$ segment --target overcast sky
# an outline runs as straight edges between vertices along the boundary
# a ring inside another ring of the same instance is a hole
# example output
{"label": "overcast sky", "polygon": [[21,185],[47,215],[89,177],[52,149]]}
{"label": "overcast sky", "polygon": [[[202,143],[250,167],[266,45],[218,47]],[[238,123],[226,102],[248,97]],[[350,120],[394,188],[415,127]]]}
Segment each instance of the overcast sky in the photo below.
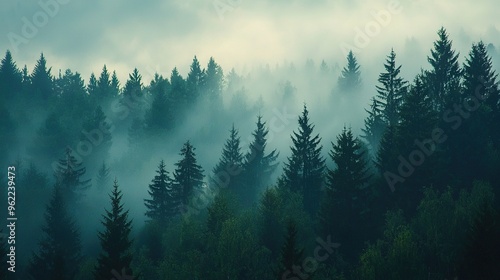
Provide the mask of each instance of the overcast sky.
{"label": "overcast sky", "polygon": [[[471,1],[467,0],[377,0],[373,1],[343,0],[181,0],[161,1],[157,0],[137,1],[113,0],[18,0],[0,2],[0,51],[10,49],[20,68],[26,63],[30,72],[36,60],[43,51],[55,75],[59,69],[69,68],[81,73],[86,82],[91,72],[98,74],[105,63],[112,70],[116,70],[123,85],[125,77],[137,66],[147,82],[155,71],[168,76],[174,65],[178,67],[182,75],[186,75],[193,56],[197,55],[204,67],[212,55],[227,73],[234,66],[238,72],[255,64],[268,63],[272,66],[285,60],[303,64],[308,57],[319,63],[323,58],[332,63],[344,57],[343,47],[353,47],[361,65],[380,64],[393,46],[397,53],[403,53],[416,69],[424,66],[437,31],[442,25],[447,29],[456,49],[463,55],[467,53],[471,43],[480,40],[500,46],[500,6],[496,0]],[[369,40],[361,45],[355,41],[361,31]],[[42,3],[48,3],[49,9],[44,8]]]}

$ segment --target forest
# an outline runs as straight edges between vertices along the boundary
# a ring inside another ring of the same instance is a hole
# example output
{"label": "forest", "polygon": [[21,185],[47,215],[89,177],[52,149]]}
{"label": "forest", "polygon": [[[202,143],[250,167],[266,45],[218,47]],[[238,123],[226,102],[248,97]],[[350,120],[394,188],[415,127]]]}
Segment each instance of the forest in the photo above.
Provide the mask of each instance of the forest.
{"label": "forest", "polygon": [[[136,67],[124,81],[105,64],[86,81],[78,71],[51,69],[50,58],[41,53],[33,69],[19,66],[8,49],[0,63],[0,114],[1,216],[7,225],[0,228],[0,279],[80,280],[199,279],[313,280],[382,279],[500,279],[500,94],[498,74],[500,55],[492,44],[480,41],[471,45],[468,54],[458,54],[445,27],[439,29],[418,74],[408,80],[401,74],[404,69],[389,41],[375,86],[364,79],[363,64],[351,50],[343,61],[297,64],[288,61],[275,67],[263,66],[243,74],[222,68],[212,57],[204,67],[195,55],[186,74],[175,68],[167,76],[157,73],[147,82]],[[353,120],[362,116],[360,126]]]}

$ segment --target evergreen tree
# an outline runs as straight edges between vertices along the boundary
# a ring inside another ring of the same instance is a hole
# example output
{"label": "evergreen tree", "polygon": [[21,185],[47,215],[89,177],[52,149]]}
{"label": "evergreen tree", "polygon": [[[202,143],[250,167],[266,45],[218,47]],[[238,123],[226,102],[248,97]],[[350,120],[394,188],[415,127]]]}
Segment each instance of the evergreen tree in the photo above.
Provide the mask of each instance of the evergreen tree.
{"label": "evergreen tree", "polygon": [[87,87],[87,91],[90,97],[96,99],[96,101],[99,95],[98,82],[94,74],[95,73],[91,73]]}
{"label": "evergreen tree", "polygon": [[271,175],[275,170],[278,163],[275,162],[278,156],[276,149],[267,154],[265,150],[267,145],[267,141],[266,137],[268,133],[268,130],[265,126],[266,122],[262,122],[262,117],[258,115],[257,127],[252,134],[254,139],[250,144],[249,150],[245,157],[243,166],[244,170],[243,174],[244,186],[245,189],[242,192],[245,199],[241,201],[244,206],[249,206],[258,200],[257,199],[260,192],[271,183]]}
{"label": "evergreen tree", "polygon": [[309,122],[308,110],[304,104],[303,114],[298,119],[299,127],[298,132],[294,132],[291,137],[293,144],[291,148],[292,154],[288,159],[288,163],[285,164],[283,179],[285,184],[290,190],[298,192],[303,196],[304,209],[313,217],[316,213],[320,200],[321,190],[323,182],[323,173],[325,160],[322,158],[321,153],[322,146],[320,144],[321,139],[318,134],[313,136],[314,125]]}
{"label": "evergreen tree", "polygon": [[222,68],[218,65],[212,57],[211,57],[207,66],[205,74],[203,78],[203,86],[205,93],[205,97],[215,105],[221,105],[222,100],[221,97],[222,90],[223,88],[224,76]]}
{"label": "evergreen tree", "polygon": [[498,165],[499,157],[495,161],[491,155],[497,154],[500,149],[500,133],[498,128],[498,124],[500,120],[500,92],[497,78],[498,76],[492,68],[491,58],[488,54],[483,41],[473,45],[469,54],[464,64],[464,89],[464,107],[468,114],[464,121],[463,128],[460,128],[461,132],[456,143],[454,138],[451,143],[455,144],[450,152],[452,154],[455,166],[454,170],[458,177],[468,184],[477,179],[494,180],[498,177],[498,169],[492,169],[488,166],[493,166]]}
{"label": "evergreen tree", "polygon": [[400,77],[400,73],[401,65],[397,67],[395,61],[396,55],[393,49],[391,52],[384,65],[386,72],[380,74],[378,80],[381,85],[376,87],[377,89],[377,99],[382,111],[383,121],[390,126],[398,125],[400,109],[405,95],[407,91],[407,82]]}
{"label": "evergreen tree", "polygon": [[180,154],[183,158],[175,164],[176,168],[174,172],[174,188],[179,188],[181,201],[182,205],[185,207],[188,205],[190,200],[194,194],[200,192],[203,186],[203,170],[199,164],[198,166],[195,156],[195,149],[188,140],[183,146]]}
{"label": "evergreen tree", "polygon": [[174,114],[178,119],[182,119],[186,112],[189,102],[186,91],[186,82],[182,76],[178,72],[177,68],[173,68],[170,78],[171,85],[171,89],[170,94],[174,108],[176,108]]}
{"label": "evergreen tree", "polygon": [[299,249],[297,242],[297,232],[296,224],[293,220],[289,220],[287,227],[287,232],[285,237],[285,241],[282,248],[281,252],[281,256],[279,266],[278,274],[276,279],[280,280],[283,279],[288,279],[293,275],[297,276],[294,272],[293,267],[301,264],[303,257],[304,253],[303,249]]}
{"label": "evergreen tree", "polygon": [[30,154],[41,163],[45,164],[49,164],[63,152],[64,152],[64,147],[69,143],[71,138],[69,131],[62,125],[60,118],[62,117],[54,113],[50,113],[47,117],[43,123],[42,121],[41,127],[37,130],[36,135],[29,149]]}
{"label": "evergreen tree", "polygon": [[111,85],[110,75],[107,69],[106,65],[104,65],[102,71],[100,75],[97,83],[98,91],[98,98],[99,102],[108,101],[112,95],[111,90],[112,90]]}
{"label": "evergreen tree", "polygon": [[338,86],[341,91],[351,91],[358,90],[361,86],[360,67],[352,51],[349,51],[347,58],[347,66],[342,69],[340,77],[338,79]]}
{"label": "evergreen tree", "polygon": [[55,177],[59,185],[60,190],[61,194],[66,202],[71,205],[78,201],[83,191],[87,189],[90,185],[90,179],[86,180],[82,180],[86,172],[86,168],[84,167],[82,162],[78,162],[76,158],[72,154],[72,149],[67,148],[65,152],[65,157],[59,160],[55,173]]}
{"label": "evergreen tree", "polygon": [[33,256],[28,267],[28,272],[32,279],[49,279],[60,280],[73,279],[79,269],[81,258],[80,251],[81,253],[80,235],[72,219],[67,210],[62,190],[60,184],[55,184],[51,199],[47,207],[45,215],[45,224],[43,227],[43,237],[39,244],[39,250]]}
{"label": "evergreen tree", "polygon": [[80,99],[86,97],[86,92],[84,82],[81,76],[78,72],[73,73],[70,69],[66,69],[63,76],[56,79],[55,84],[57,88],[58,92],[57,94],[61,97],[66,97],[76,99]]}
{"label": "evergreen tree", "polygon": [[132,115],[136,116],[141,113],[142,108],[145,103],[143,91],[142,77],[136,67],[133,71],[129,76],[128,80],[127,80],[123,90],[121,103],[128,107]]}
{"label": "evergreen tree", "polygon": [[342,250],[348,260],[353,262],[362,248],[365,231],[362,225],[366,225],[369,208],[369,190],[366,185],[368,179],[367,170],[367,166],[358,139],[354,137],[350,129],[343,128],[343,132],[337,137],[336,145],[332,143],[333,148],[330,154],[331,159],[335,162],[336,168],[328,172],[327,179],[327,189],[325,198],[319,216],[322,227],[322,232],[324,236],[331,235],[342,244]]}
{"label": "evergreen tree", "polygon": [[[422,150],[423,162],[419,165],[414,167],[414,171],[409,177],[408,175],[401,187],[396,193],[397,204],[406,214],[411,215],[415,212],[416,208],[422,197],[423,193],[423,186],[429,186],[440,187],[440,182],[436,177],[438,169],[438,159],[440,152],[433,142],[428,142],[436,125],[436,119],[432,107],[432,100],[426,95],[421,76],[417,76],[408,94],[405,99],[400,111],[400,122],[397,128],[397,149],[402,157],[411,161],[416,161],[421,160],[419,156],[414,156],[416,151]],[[391,172],[397,172],[394,168]]]}
{"label": "evergreen tree", "polygon": [[47,102],[48,99],[54,96],[54,87],[53,78],[51,74],[51,68],[47,69],[46,60],[42,52],[35,66],[33,72],[31,76],[31,81],[33,90],[35,95],[34,98],[43,102]]}
{"label": "evergreen tree", "polygon": [[0,97],[5,100],[6,99],[10,99],[15,96],[19,95],[22,88],[22,73],[18,68],[13,60],[10,50],[7,50],[5,56],[0,63]]}
{"label": "evergreen tree", "polygon": [[148,194],[150,195],[151,199],[145,199],[145,205],[147,209],[145,215],[153,221],[157,222],[164,225],[178,213],[180,204],[181,203],[180,198],[181,193],[177,185],[173,185],[173,182],[165,168],[164,160],[162,160],[159,165],[154,178],[149,186]]}
{"label": "evergreen tree", "polygon": [[111,97],[113,97],[114,98],[118,96],[120,91],[120,84],[115,71],[113,71],[111,79],[111,87],[110,91]]}
{"label": "evergreen tree", "polygon": [[136,117],[134,118],[133,118],[130,126],[128,130],[128,143],[130,147],[136,146],[140,144],[144,139],[145,133],[144,135],[145,125],[143,120],[137,117]]}
{"label": "evergreen tree", "polygon": [[161,76],[156,74],[155,79],[151,82],[150,89],[151,93],[153,96],[153,100],[149,109],[146,113],[145,120],[145,125],[148,132],[152,135],[161,135],[170,130],[174,128],[174,110],[173,105],[171,101],[167,95],[167,88],[170,86],[168,81]]}
{"label": "evergreen tree", "polygon": [[189,100],[190,104],[195,104],[198,99],[199,95],[200,88],[202,85],[204,81],[204,71],[200,69],[200,64],[196,56],[195,56],[190,67],[190,71],[188,74],[186,81],[187,99]]}
{"label": "evergreen tree", "polygon": [[230,131],[230,136],[224,145],[221,157],[213,170],[214,177],[211,180],[214,185],[222,188],[226,188],[241,198],[240,178],[243,170],[243,155],[240,146],[240,138],[236,129],[233,125]]}
{"label": "evergreen tree", "polygon": [[458,56],[452,48],[452,41],[448,39],[448,35],[445,29],[443,27],[438,30],[438,40],[434,43],[434,47],[431,51],[431,55],[428,59],[428,61],[431,65],[431,70],[427,71],[425,76],[429,94],[433,103],[433,108],[439,112],[445,109],[452,108],[453,104],[457,104],[461,101],[460,94],[460,90],[461,70],[458,61]]}
{"label": "evergreen tree", "polygon": [[213,237],[218,238],[222,230],[224,223],[231,218],[233,218],[233,212],[229,204],[228,197],[223,193],[218,193],[215,197],[212,203],[207,209],[208,214],[207,219],[207,228],[209,233],[213,234]]}
{"label": "evergreen tree", "polygon": [[102,232],[99,232],[98,235],[102,250],[98,258],[98,262],[94,273],[95,279],[104,280],[113,279],[116,273],[123,274],[133,278],[131,268],[132,256],[130,251],[132,242],[129,236],[132,228],[131,224],[132,222],[128,217],[128,210],[124,211],[122,202],[121,202],[123,194],[118,188],[117,180],[115,179],[112,191],[110,195],[111,203],[111,210],[105,210],[102,223],[106,229]]}
{"label": "evergreen tree", "polygon": [[363,135],[362,136],[368,144],[370,148],[372,155],[375,155],[379,148],[380,142],[384,133],[386,126],[384,120],[380,102],[376,98],[372,98],[372,103],[370,106],[370,110],[366,110],[368,117],[364,121],[364,128],[362,128]]}
{"label": "evergreen tree", "polygon": [[103,162],[101,166],[98,170],[96,180],[96,186],[98,190],[104,190],[107,185],[109,181],[110,168],[108,167],[104,161]]}

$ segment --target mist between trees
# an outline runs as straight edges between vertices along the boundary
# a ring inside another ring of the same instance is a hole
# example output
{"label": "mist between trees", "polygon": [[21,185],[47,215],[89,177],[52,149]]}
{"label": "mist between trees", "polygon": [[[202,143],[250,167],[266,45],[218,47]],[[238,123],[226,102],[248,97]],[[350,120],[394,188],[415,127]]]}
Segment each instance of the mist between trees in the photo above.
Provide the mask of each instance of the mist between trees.
{"label": "mist between trees", "polygon": [[[19,69],[9,50],[0,63],[0,156],[3,168],[16,166],[17,204],[16,274],[0,269],[0,279],[495,279],[499,279],[500,233],[498,196],[500,189],[500,93],[493,59],[498,55],[494,46],[480,41],[473,44],[462,65],[445,28],[440,28],[423,70],[410,80],[404,78],[395,50],[389,48],[384,64],[379,65],[376,83],[367,81],[363,61],[359,61],[355,49],[346,53],[345,61],[314,63],[311,59],[302,67],[289,62],[272,69],[267,66],[240,75],[233,69],[226,73],[212,57],[204,68],[195,55],[185,78],[175,67],[168,77],[158,73],[147,83],[135,68],[124,83],[105,64],[98,75],[91,74],[87,83],[73,70],[54,72],[42,53],[33,70]],[[5,267],[8,247],[3,233],[1,253]],[[5,190],[2,203],[7,210]]]}

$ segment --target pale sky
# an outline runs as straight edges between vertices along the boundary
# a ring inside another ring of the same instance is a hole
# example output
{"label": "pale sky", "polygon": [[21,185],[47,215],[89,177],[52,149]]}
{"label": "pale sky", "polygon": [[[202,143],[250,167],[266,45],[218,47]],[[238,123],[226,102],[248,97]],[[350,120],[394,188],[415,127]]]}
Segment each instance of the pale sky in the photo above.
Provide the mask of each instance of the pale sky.
{"label": "pale sky", "polygon": [[[344,63],[344,47],[353,48],[362,66],[379,65],[393,46],[402,59],[417,69],[424,66],[438,29],[443,26],[447,29],[455,47],[462,55],[466,55],[471,43],[482,40],[500,47],[500,6],[496,0],[473,1],[465,0],[377,0],[371,1],[349,0],[181,0],[160,1],[156,0],[141,1],[109,0],[20,0],[0,2],[0,52],[10,49],[19,67],[27,65],[30,73],[36,60],[43,51],[54,74],[67,68],[81,73],[86,83],[91,72],[99,74],[104,63],[111,70],[116,70],[122,84],[134,67],[138,68],[147,84],[155,71],[168,77],[173,67],[177,66],[183,76],[187,74],[192,57],[196,54],[204,67],[212,55],[227,73],[233,66],[238,71],[257,65],[267,63],[272,66],[287,60],[302,64],[309,57],[318,65],[321,60]],[[361,36],[367,36],[368,40],[360,41]]]}

